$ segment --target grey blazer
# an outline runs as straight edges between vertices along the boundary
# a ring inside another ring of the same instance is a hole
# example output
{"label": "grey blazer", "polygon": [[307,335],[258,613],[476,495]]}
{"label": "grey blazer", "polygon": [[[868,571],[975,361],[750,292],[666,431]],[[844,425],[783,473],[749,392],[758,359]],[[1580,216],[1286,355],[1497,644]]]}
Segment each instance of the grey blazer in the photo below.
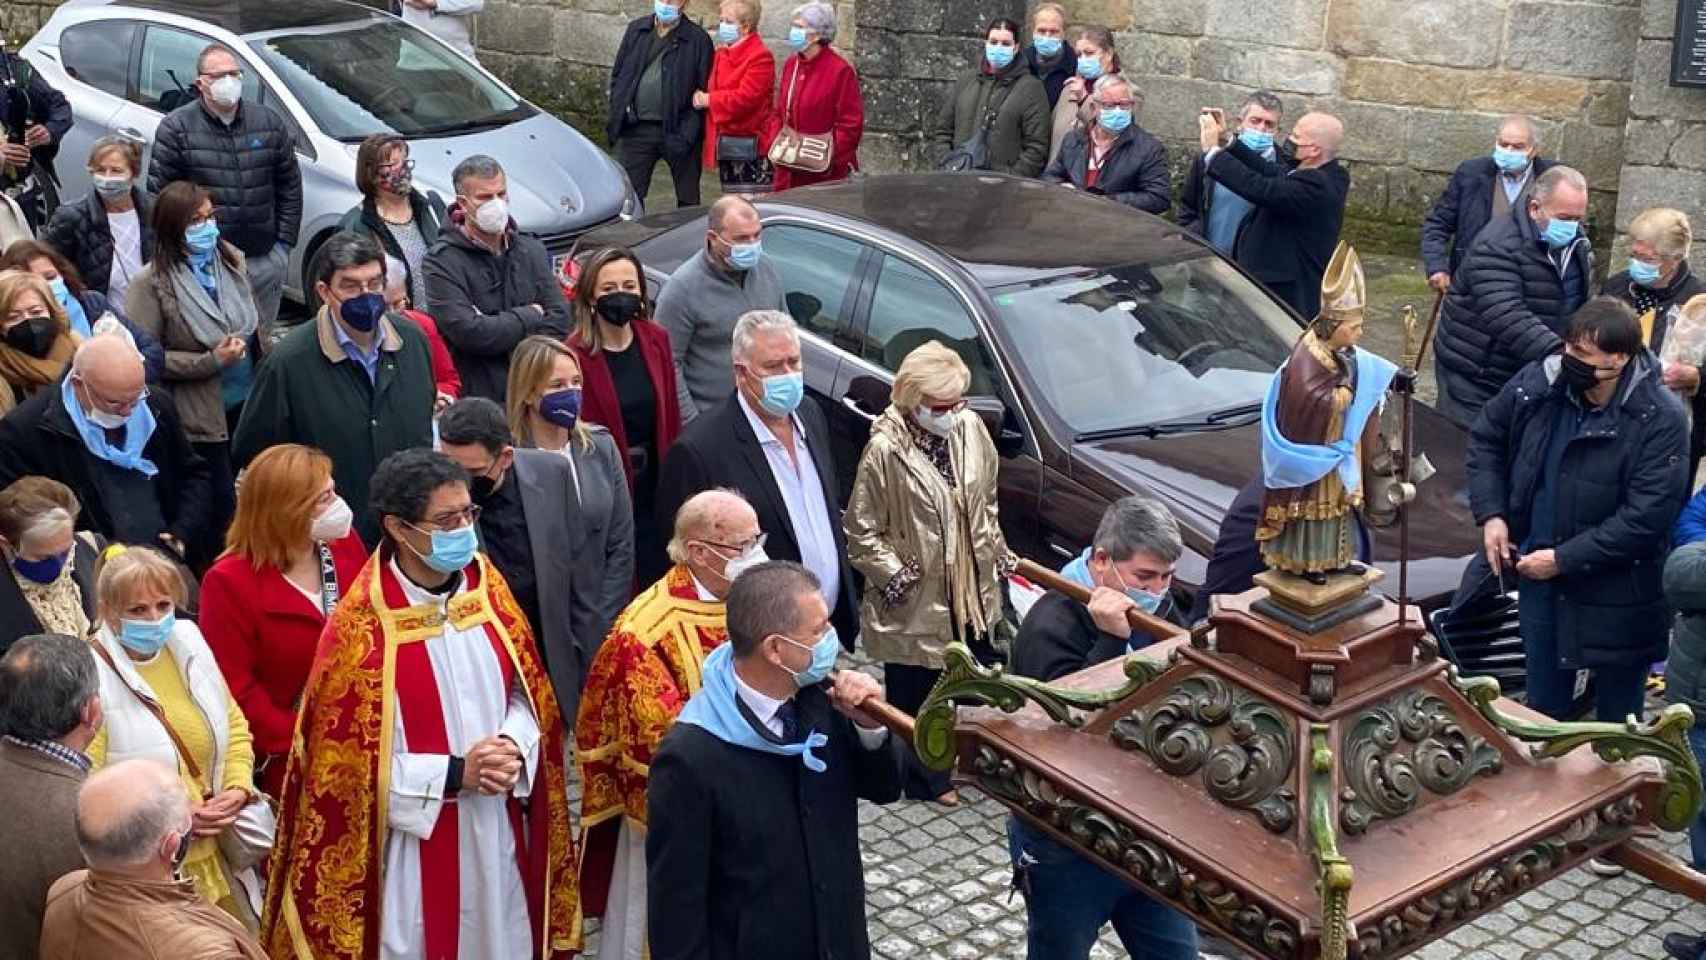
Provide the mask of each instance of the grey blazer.
{"label": "grey blazer", "polygon": [[[539,576],[541,617],[550,624],[566,617],[566,633],[544,632],[549,670],[565,722],[572,731],[586,672],[616,618],[632,598],[634,570],[633,513],[626,478],[611,434],[605,428],[589,424],[594,446],[586,450],[571,442],[567,456],[559,452],[517,449],[515,463]],[[529,484],[527,475],[552,477],[552,485],[567,481],[567,510],[560,492],[554,502],[546,499],[546,484]],[[545,589],[563,583],[567,589]]]}

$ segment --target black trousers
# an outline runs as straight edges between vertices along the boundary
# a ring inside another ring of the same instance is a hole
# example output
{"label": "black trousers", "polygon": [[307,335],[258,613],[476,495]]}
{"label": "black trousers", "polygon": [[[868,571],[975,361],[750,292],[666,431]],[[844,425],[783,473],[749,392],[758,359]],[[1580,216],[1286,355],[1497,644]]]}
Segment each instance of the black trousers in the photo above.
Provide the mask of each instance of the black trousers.
{"label": "black trousers", "polygon": [[[941,670],[926,667],[885,662],[884,696],[889,703],[911,715],[916,715],[941,675]],[[953,788],[949,771],[933,771],[923,764],[909,746],[904,752],[903,791],[908,798],[918,800],[933,800]]]}
{"label": "black trousers", "polygon": [[657,123],[630,123],[625,126],[616,146],[616,158],[627,174],[642,204],[647,197],[656,164],[662,159],[668,163],[678,207],[698,206],[701,202],[700,178],[702,169],[702,156],[698,149],[691,150],[683,157],[666,156],[663,126]]}

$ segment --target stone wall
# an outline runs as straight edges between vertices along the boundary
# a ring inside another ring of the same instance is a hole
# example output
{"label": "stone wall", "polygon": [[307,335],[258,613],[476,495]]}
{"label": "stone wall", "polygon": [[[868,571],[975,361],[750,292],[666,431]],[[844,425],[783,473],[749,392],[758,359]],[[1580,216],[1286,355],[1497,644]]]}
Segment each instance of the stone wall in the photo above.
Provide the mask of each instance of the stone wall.
{"label": "stone wall", "polygon": [[0,37],[4,37],[10,50],[22,44],[50,15],[59,4],[59,0],[5,0],[0,5]]}
{"label": "stone wall", "polygon": [[1643,0],[1640,5],[1639,36],[1634,55],[1634,69],[1617,210],[1618,252],[1624,247],[1622,232],[1637,213],[1652,206],[1674,206],[1688,214],[1694,226],[1696,238],[1691,258],[1696,271],[1706,269],[1706,89],[1669,86],[1676,0]]}

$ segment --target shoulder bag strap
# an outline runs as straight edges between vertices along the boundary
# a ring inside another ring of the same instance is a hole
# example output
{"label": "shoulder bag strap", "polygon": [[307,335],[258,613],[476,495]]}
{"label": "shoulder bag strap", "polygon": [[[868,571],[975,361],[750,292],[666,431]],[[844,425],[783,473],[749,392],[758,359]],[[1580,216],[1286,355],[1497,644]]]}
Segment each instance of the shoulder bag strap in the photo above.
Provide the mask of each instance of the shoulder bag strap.
{"label": "shoulder bag strap", "polygon": [[803,68],[803,60],[796,59],[790,82],[788,95],[784,110],[784,126],[789,129],[794,129],[796,96],[800,75]]}
{"label": "shoulder bag strap", "polygon": [[335,563],[329,544],[323,541],[317,541],[319,555],[321,578],[321,602],[324,616],[330,617],[340,598],[340,590],[337,580]]}
{"label": "shoulder bag strap", "polygon": [[[202,774],[199,766],[195,761],[178,734],[169,722],[163,710],[157,702],[143,696],[127,684],[123,683],[123,676],[110,654],[92,632],[89,641],[95,652],[119,678],[121,683],[142,703],[164,728],[180,758],[193,779],[202,784]],[[211,793],[203,785],[204,794],[211,797]]]}

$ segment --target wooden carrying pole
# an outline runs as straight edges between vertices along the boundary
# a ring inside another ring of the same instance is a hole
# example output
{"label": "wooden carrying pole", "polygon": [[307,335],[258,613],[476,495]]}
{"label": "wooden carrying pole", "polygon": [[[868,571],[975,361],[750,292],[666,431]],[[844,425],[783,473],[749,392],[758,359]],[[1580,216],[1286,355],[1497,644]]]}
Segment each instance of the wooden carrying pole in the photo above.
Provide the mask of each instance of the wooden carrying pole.
{"label": "wooden carrying pole", "polygon": [[[1054,590],[1081,603],[1089,604],[1091,591],[1051,570],[1026,559],[1020,559],[1017,568],[1018,574],[1048,589]],[[1157,641],[1188,635],[1188,631],[1168,621],[1137,609],[1132,609],[1127,611],[1128,621],[1134,629],[1147,634]]]}
{"label": "wooden carrying pole", "polygon": [[1602,857],[1646,878],[1662,889],[1688,897],[1698,902],[1706,902],[1706,876],[1692,869],[1686,864],[1672,856],[1638,841],[1631,839],[1606,850]]}

